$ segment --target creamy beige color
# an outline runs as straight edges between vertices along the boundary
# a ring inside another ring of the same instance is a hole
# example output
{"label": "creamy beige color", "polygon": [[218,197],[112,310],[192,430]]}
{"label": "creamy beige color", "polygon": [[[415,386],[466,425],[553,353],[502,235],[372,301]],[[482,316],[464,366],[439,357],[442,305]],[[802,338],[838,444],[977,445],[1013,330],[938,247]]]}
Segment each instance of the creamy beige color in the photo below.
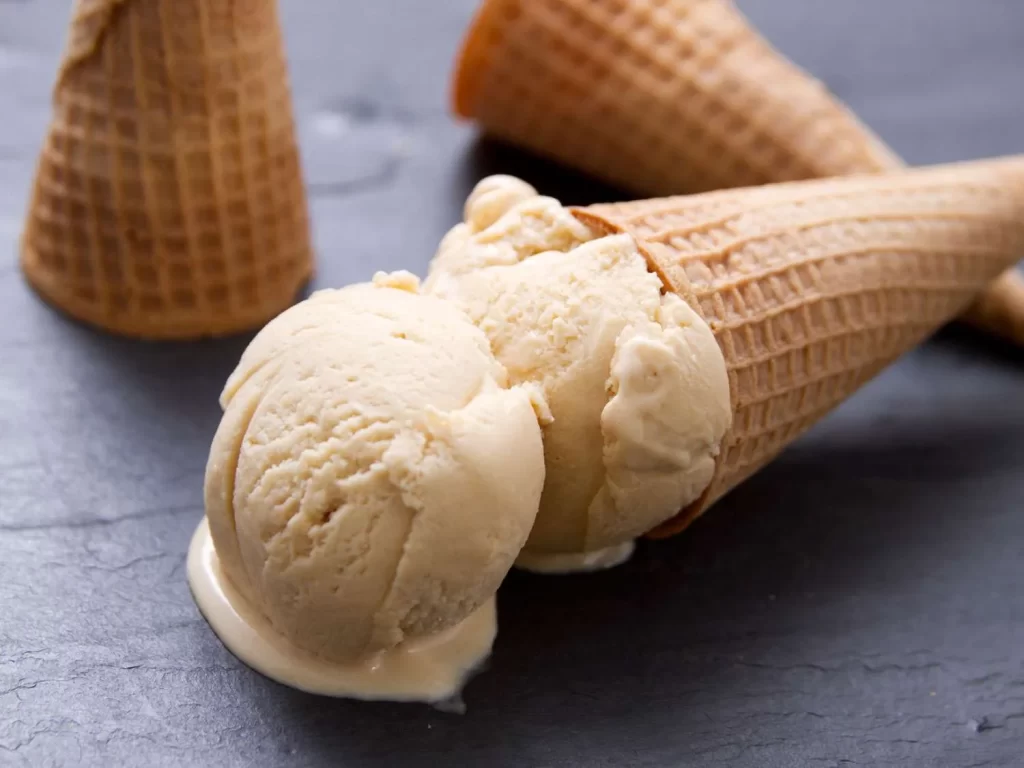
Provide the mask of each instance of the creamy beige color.
{"label": "creamy beige color", "polygon": [[[481,182],[467,201],[465,222],[455,227],[441,244],[424,288],[458,305],[487,336],[495,356],[508,371],[512,384],[537,383],[542,389],[554,421],[544,427],[546,478],[539,513],[521,562],[537,564],[539,554],[587,553],[617,547],[664,521],[697,498],[710,481],[719,444],[732,419],[725,362],[709,328],[687,304],[673,294],[663,295],[661,280],[649,270],[631,235],[596,237],[555,200],[538,196],[530,186],[509,177],[491,177]],[[559,566],[575,562],[570,558],[560,558]]]}
{"label": "creamy beige color", "polygon": [[629,560],[635,549],[635,542],[631,540],[607,548],[585,552],[572,552],[552,553],[523,550],[515,563],[518,568],[540,574],[567,574],[593,572],[612,568]]}
{"label": "creamy beige color", "polygon": [[[611,396],[601,415],[606,480],[590,508],[591,537],[604,541],[613,541],[651,529],[650,521],[662,522],[698,498],[711,482],[721,441],[732,420],[729,383],[723,355],[709,327],[686,302],[674,294],[666,294],[652,321],[627,327],[617,339],[607,388]],[[644,521],[644,531],[637,531],[637,520]]]}
{"label": "creamy beige color", "polygon": [[187,565],[189,584],[200,610],[228,649],[249,666],[283,684],[315,694],[354,698],[441,702],[456,696],[468,678],[489,654],[497,631],[495,601],[492,597],[454,627],[421,640],[402,644],[391,650],[349,663],[332,662],[297,647],[285,639],[235,588],[223,572],[205,518],[194,534],[189,550]]}
{"label": "creamy beige color", "polygon": [[477,184],[466,201],[464,212],[464,222],[453,227],[441,242],[424,285],[424,291],[433,295],[448,296],[458,291],[457,278],[485,267],[514,265],[534,255],[552,250],[567,251],[594,238],[594,234],[555,199],[540,196],[533,187],[515,177],[498,175],[485,178]]}
{"label": "creamy beige color", "polygon": [[414,277],[378,275],[373,283],[318,293],[274,320],[254,339],[225,388],[222,400],[225,412],[211,448],[205,486],[207,516],[219,559],[231,583],[286,641],[329,662],[353,663],[431,636],[458,625],[492,597],[524,543],[536,513],[545,471],[537,411],[544,412],[541,396],[525,387],[512,387],[505,368],[496,361],[483,334],[453,304],[418,294]]}

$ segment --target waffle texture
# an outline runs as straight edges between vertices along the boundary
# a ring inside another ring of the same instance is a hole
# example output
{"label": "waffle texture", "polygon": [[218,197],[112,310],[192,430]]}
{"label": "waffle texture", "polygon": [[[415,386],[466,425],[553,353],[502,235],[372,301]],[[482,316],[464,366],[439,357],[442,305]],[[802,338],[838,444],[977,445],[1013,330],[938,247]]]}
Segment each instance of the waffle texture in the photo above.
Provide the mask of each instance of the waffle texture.
{"label": "waffle texture", "polygon": [[820,84],[782,57],[754,32],[731,3],[720,0],[485,0],[465,41],[454,80],[454,103],[457,114],[478,120],[490,133],[587,171],[640,195],[667,195],[898,168],[901,161]]}
{"label": "waffle texture", "polygon": [[[728,0],[484,0],[467,36],[457,64],[453,88],[454,109],[459,115],[477,120],[491,134],[577,168],[643,196],[658,196],[899,169],[902,161],[822,85],[771,47]],[[1024,279],[1010,272],[964,319],[988,331],[1024,344]]]}
{"label": "waffle texture", "polygon": [[985,286],[1024,253],[1024,159],[1018,158],[830,180],[776,185],[682,197],[593,206],[573,212],[599,231],[632,233],[667,288],[687,299],[708,321],[722,349],[729,373],[734,423],[724,439],[713,480],[701,500],[653,533],[664,536],[681,530],[720,497],[773,459],[782,449],[897,358],[965,309]]}
{"label": "waffle texture", "polygon": [[39,162],[22,243],[22,266],[28,280],[45,298],[74,317],[116,333],[147,338],[189,338],[230,333],[259,326],[290,305],[313,269],[306,200],[297,145],[285,56],[275,0],[220,3],[201,0],[75,0],[67,45],[54,92],[54,113]]}

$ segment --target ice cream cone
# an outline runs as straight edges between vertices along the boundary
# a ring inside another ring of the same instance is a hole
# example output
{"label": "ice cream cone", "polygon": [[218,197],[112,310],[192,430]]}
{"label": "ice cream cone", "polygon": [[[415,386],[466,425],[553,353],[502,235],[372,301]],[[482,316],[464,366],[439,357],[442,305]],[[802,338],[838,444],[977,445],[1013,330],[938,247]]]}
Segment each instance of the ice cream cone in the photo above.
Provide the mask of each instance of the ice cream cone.
{"label": "ice cream cone", "polygon": [[602,232],[630,232],[667,288],[691,302],[712,328],[727,363],[734,423],[722,442],[714,477],[701,499],[652,534],[667,535],[683,529],[717,499],[772,460],[786,446],[893,361],[965,309],[989,282],[1024,253],[1024,157],[822,181],[812,181],[576,209],[576,216]]}
{"label": "ice cream cone", "polygon": [[30,283],[50,302],[78,319],[117,333],[148,338],[185,338],[225,334],[261,325],[291,304],[313,267],[307,210],[281,32],[275,0],[249,0],[243,3],[209,3],[198,0],[77,0],[54,94],[54,114],[40,157],[22,244],[22,267]]}
{"label": "ice cream cone", "polygon": [[[729,0],[484,0],[463,45],[454,79],[453,98],[456,113],[479,122],[491,134],[577,168],[643,196],[668,195],[898,169],[902,161],[821,84],[775,51],[753,28]],[[964,319],[990,332],[1024,343],[1024,280],[1010,272]]]}

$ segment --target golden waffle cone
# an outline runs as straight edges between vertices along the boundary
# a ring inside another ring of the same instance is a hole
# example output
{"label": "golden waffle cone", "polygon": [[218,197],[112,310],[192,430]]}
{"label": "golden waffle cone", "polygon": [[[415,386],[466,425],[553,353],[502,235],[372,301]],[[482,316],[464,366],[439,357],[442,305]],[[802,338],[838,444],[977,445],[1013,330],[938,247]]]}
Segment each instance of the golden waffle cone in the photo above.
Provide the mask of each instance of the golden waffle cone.
{"label": "golden waffle cone", "polygon": [[1024,157],[870,176],[785,184],[683,197],[647,200],[577,209],[575,215],[600,231],[631,233],[667,287],[689,301],[709,323],[723,352],[729,375],[734,420],[722,443],[714,478],[701,499],[652,534],[665,536],[683,529],[712,503],[774,458],[780,451],[898,357],[966,308],[989,282],[1024,253],[1024,161]]}
{"label": "golden waffle cone", "polygon": [[29,281],[46,299],[76,318],[117,333],[150,338],[183,338],[225,334],[261,325],[288,306],[313,270],[308,218],[281,34],[275,0],[217,3],[200,0],[77,0],[54,94],[54,116],[41,153],[22,245],[22,267]]}
{"label": "golden waffle cone", "polygon": [[[647,197],[891,170],[902,166],[901,160],[823,86],[772,48],[728,0],[484,0],[464,43],[454,79],[453,98],[456,113],[477,120],[490,133]],[[1024,280],[1011,272],[966,319],[980,327],[1024,344]]]}

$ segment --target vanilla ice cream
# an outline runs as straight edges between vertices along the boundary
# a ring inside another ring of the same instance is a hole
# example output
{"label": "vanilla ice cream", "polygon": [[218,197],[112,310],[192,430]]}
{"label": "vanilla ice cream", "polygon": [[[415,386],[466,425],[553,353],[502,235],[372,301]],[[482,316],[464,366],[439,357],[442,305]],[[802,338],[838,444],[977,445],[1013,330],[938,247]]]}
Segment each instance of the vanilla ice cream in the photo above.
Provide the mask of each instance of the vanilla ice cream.
{"label": "vanilla ice cream", "polygon": [[[554,198],[540,196],[532,186],[514,177],[497,175],[485,178],[475,186],[465,204],[464,223],[458,224],[448,232],[439,247],[424,285],[425,292],[446,297],[458,292],[454,283],[459,277],[485,267],[514,265],[536,254],[553,250],[566,251],[595,238],[590,228],[577,219]],[[514,208],[515,215],[505,215]]]}
{"label": "vanilla ice cream", "polygon": [[628,555],[630,540],[663,522],[700,496],[711,480],[720,442],[732,420],[725,361],[709,328],[687,303],[673,294],[663,294],[661,280],[651,272],[631,235],[598,237],[555,200],[537,195],[530,186],[508,176],[482,180],[467,202],[465,220],[443,240],[424,289],[459,306],[486,335],[496,358],[504,365],[513,384],[535,383],[541,387],[553,418],[543,429],[546,476],[539,512],[520,565],[539,570],[587,568],[618,562]]}
{"label": "vanilla ice cream", "polygon": [[288,643],[318,660],[342,664],[379,664],[380,657],[453,629],[488,603],[521,549],[534,522],[545,472],[538,415],[546,412],[538,389],[513,385],[504,366],[496,360],[483,333],[454,305],[418,293],[415,278],[401,273],[339,290],[320,292],[270,323],[252,342],[223,392],[224,416],[213,442],[206,475],[206,512],[220,568],[243,599]]}

